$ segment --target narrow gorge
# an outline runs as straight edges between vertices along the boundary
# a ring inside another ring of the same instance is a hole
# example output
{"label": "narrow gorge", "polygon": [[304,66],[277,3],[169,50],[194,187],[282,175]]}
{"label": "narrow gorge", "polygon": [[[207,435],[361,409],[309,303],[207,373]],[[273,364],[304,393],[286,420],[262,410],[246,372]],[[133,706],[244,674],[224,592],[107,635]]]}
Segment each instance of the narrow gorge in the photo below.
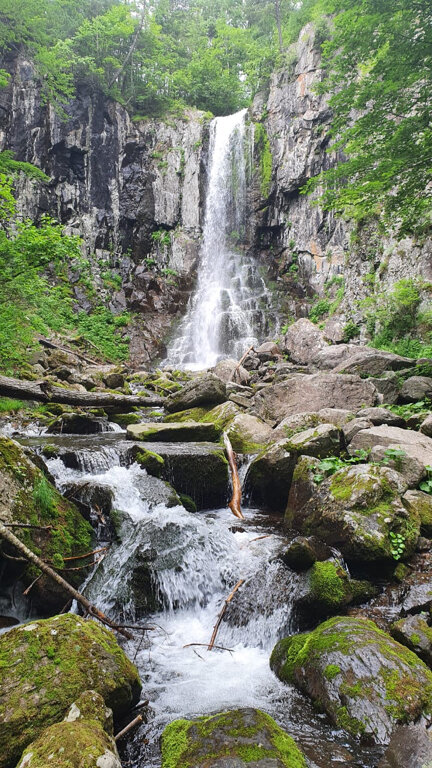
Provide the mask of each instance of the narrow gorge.
{"label": "narrow gorge", "polygon": [[[0,695],[0,768],[426,768],[432,764],[432,243],[429,224],[404,229],[404,209],[388,226],[383,202],[365,216],[325,204],[326,177],[313,188],[313,180],[349,161],[350,144],[333,147],[337,104],[326,89],[332,36],[339,34],[328,9],[322,18],[275,3],[278,49],[269,60],[242,44],[237,80],[248,98],[236,101],[227,84],[217,103],[217,71],[205,57],[216,49],[222,21],[208,22],[201,66],[212,74],[202,95],[139,113],[140,70],[127,69],[135,56],[151,84],[161,69],[158,97],[169,92],[167,62],[189,45],[186,27],[176,40],[176,26],[192,9],[156,3],[155,10],[112,0],[90,6],[74,40],[72,8],[59,45],[54,77],[46,49],[16,43],[21,32],[0,0],[0,17],[8,20],[12,42],[3,43],[0,73]],[[118,11],[129,37],[106,88],[100,86],[101,68],[113,66],[101,13]],[[232,76],[231,45],[256,22],[234,24],[234,6],[222,52]],[[54,93],[67,70],[63,52],[74,57],[76,88],[60,102]],[[86,37],[95,22],[95,51],[105,57],[84,76],[94,51],[70,47]],[[285,46],[292,14],[301,14],[301,31]],[[177,88],[199,89],[187,69],[178,75]],[[349,132],[364,117],[357,102],[350,112]],[[379,55],[359,68],[361,82],[380,61]],[[218,105],[215,116],[204,109],[211,96]],[[260,87],[249,88],[261,64]],[[330,192],[344,184],[330,176]],[[389,194],[397,199],[401,174]],[[167,17],[174,30],[168,46]]]}

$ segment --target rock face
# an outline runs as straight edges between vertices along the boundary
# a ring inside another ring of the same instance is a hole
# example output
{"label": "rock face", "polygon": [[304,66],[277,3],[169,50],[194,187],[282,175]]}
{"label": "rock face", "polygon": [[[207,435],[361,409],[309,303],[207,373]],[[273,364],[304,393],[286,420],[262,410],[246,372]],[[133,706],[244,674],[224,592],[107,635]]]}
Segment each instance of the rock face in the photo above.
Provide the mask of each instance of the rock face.
{"label": "rock face", "polygon": [[81,692],[90,688],[100,694],[107,705],[111,707],[115,717],[121,717],[137,701],[141,688],[137,670],[118,645],[112,633],[91,620],[86,620],[71,614],[67,614],[19,626],[0,637],[1,656],[4,661],[2,688],[0,694],[0,765],[7,767],[15,765],[24,747],[40,735],[44,729],[62,719]]}
{"label": "rock face", "polygon": [[102,698],[96,691],[85,691],[71,706],[67,715],[63,722],[54,724],[42,732],[38,739],[31,743],[24,752],[17,768],[42,768],[51,764],[61,768],[82,768],[84,754],[87,768],[122,768],[113,737],[112,724],[112,711],[106,707]]}
{"label": "rock face", "polygon": [[338,408],[356,411],[361,407],[375,405],[377,401],[377,392],[374,386],[367,381],[355,375],[319,374],[308,375],[296,374],[286,380],[270,388],[266,388],[255,395],[253,411],[256,415],[274,425],[278,423],[287,417],[299,412],[316,412],[323,408]]}
{"label": "rock face", "polygon": [[393,727],[398,723],[415,722],[422,713],[427,714],[432,711],[432,673],[418,657],[378,628],[372,621],[348,617],[338,617],[329,620],[310,633],[293,636],[280,641],[274,648],[270,663],[277,676],[285,682],[293,683],[316,702],[330,717],[335,724],[353,734],[371,737],[378,744],[388,744]]}
{"label": "rock face", "polygon": [[[286,523],[305,534],[317,536],[328,544],[338,547],[348,561],[365,563],[393,559],[394,537],[399,534],[403,541],[403,557],[409,556],[414,550],[420,530],[420,517],[416,508],[412,507],[409,515],[400,496],[408,489],[403,477],[392,469],[364,464],[339,470],[316,488],[311,498],[307,499],[309,486],[308,467],[304,468],[305,478],[302,495],[301,490],[295,496],[291,493],[285,517]],[[301,482],[300,472],[294,481]]]}
{"label": "rock face", "polygon": [[208,716],[195,720],[175,720],[167,726],[162,735],[162,768],[209,768],[219,766],[225,768],[245,768],[252,765],[256,768],[305,768],[308,764],[292,738],[278,726],[270,716],[259,710],[251,709],[239,709]]}

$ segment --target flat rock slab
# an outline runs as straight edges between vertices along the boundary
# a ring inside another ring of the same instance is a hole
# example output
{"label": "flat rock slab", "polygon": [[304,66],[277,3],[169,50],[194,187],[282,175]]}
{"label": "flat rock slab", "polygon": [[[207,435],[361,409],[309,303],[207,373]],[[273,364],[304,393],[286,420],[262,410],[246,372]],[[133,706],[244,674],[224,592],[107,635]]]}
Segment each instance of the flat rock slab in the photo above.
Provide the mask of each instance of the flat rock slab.
{"label": "flat rock slab", "polygon": [[138,424],[132,424],[127,427],[127,437],[130,439],[151,442],[215,442],[219,439],[220,431],[213,423],[203,423],[188,421],[186,422],[178,422],[166,423],[150,422]]}
{"label": "flat rock slab", "polygon": [[370,449],[376,446],[394,447],[399,446],[404,450],[406,454],[417,459],[425,465],[432,465],[432,438],[418,432],[412,430],[383,425],[361,430],[355,435],[350,444],[348,450],[352,454],[356,451],[363,449]]}

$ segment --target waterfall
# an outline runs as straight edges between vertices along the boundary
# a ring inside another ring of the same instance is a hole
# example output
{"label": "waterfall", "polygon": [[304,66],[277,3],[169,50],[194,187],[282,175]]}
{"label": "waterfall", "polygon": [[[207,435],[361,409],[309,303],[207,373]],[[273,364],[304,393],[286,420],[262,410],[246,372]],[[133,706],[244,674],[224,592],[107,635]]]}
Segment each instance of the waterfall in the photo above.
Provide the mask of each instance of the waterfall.
{"label": "waterfall", "polygon": [[196,369],[204,369],[215,365],[223,357],[239,358],[250,346],[257,343],[257,335],[265,331],[265,312],[270,302],[269,293],[253,259],[245,253],[247,181],[251,171],[253,138],[246,122],[246,109],[233,115],[216,118],[211,122],[209,156],[209,175],[201,254],[197,285],[177,334],[168,349],[166,363]]}

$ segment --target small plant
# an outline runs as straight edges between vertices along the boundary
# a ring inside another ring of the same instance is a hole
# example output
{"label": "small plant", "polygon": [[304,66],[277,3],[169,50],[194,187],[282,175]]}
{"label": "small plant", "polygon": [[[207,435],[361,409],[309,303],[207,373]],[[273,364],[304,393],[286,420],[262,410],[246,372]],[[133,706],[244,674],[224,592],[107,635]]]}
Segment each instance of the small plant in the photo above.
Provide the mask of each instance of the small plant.
{"label": "small plant", "polygon": [[391,544],[390,551],[392,555],[395,560],[400,560],[405,550],[405,538],[403,534],[397,533],[391,531],[389,534]]}
{"label": "small plant", "polygon": [[354,338],[358,337],[360,334],[360,327],[351,320],[349,320],[345,325],[343,329],[343,342],[347,343]]}
{"label": "small plant", "polygon": [[161,269],[161,273],[165,276],[177,276],[178,274],[178,272],[177,271],[167,267]]}
{"label": "small plant", "polygon": [[329,312],[331,305],[330,299],[319,299],[311,308],[309,314],[309,318],[311,322],[316,323],[325,315]]}
{"label": "small plant", "polygon": [[318,471],[313,477],[315,483],[320,484],[323,480],[332,475],[339,470],[348,466],[364,462],[368,459],[368,452],[364,450],[358,450],[356,455],[348,458],[343,458],[336,456],[331,456],[322,460],[317,467]]}
{"label": "small plant", "polygon": [[144,260],[145,263],[148,268],[152,267],[156,265],[156,261],[155,259],[150,257],[146,257]]}
{"label": "small plant", "polygon": [[382,464],[388,464],[392,461],[394,462],[396,470],[401,471],[403,459],[406,457],[406,452],[400,448],[387,448],[384,453],[384,457],[382,460]]}
{"label": "small plant", "polygon": [[432,495],[432,466],[426,464],[425,469],[427,473],[427,478],[423,481],[421,482],[419,486],[420,490],[421,490],[431,495]]}
{"label": "small plant", "polygon": [[171,244],[171,240],[169,232],[165,230],[157,230],[152,233],[151,238],[154,242],[162,246],[166,246]]}

